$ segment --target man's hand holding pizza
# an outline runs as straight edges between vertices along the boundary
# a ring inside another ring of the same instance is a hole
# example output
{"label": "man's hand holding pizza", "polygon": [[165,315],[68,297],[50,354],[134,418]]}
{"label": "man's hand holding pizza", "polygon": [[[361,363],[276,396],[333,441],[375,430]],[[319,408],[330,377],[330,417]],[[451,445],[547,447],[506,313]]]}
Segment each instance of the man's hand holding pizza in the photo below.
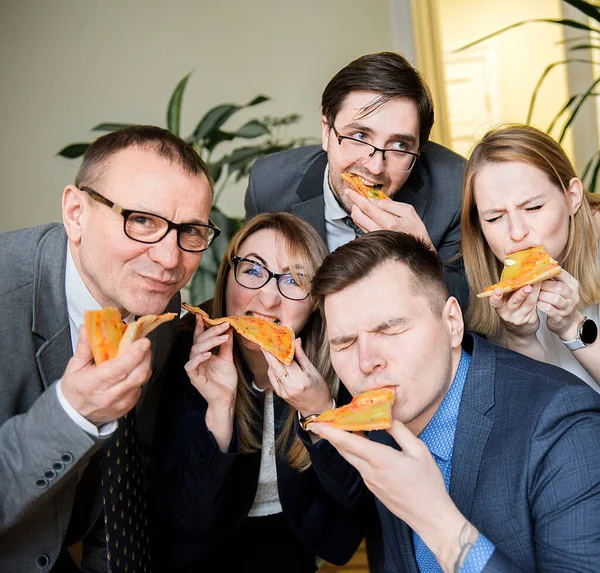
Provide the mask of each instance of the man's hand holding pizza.
{"label": "man's hand holding pizza", "polygon": [[434,248],[425,226],[412,205],[405,203],[388,200],[371,200],[364,197],[349,188],[345,194],[353,203],[351,217],[357,225],[367,232],[378,230],[388,230],[409,233],[421,238]]}
{"label": "man's hand holding pizza", "polygon": [[[227,451],[232,438],[235,401],[237,391],[238,377],[236,368],[233,361],[233,337],[231,333],[226,334],[230,327],[229,323],[222,323],[206,329],[202,317],[196,315],[196,323],[193,342],[189,360],[184,367],[192,384],[207,402],[206,423],[208,428],[213,434],[222,452]],[[213,354],[210,350],[220,346],[218,354]]]}
{"label": "man's hand holding pizza", "polygon": [[459,511],[446,490],[442,475],[426,445],[420,440],[401,422],[394,420],[391,429],[387,430],[401,448],[401,452],[386,445],[374,442],[364,437],[344,431],[323,423],[311,423],[311,430],[330,442],[346,460],[358,470],[367,486],[388,509],[418,534],[434,554],[444,570],[454,570],[462,549],[464,554],[468,553],[461,545],[472,545],[478,537],[478,531]]}

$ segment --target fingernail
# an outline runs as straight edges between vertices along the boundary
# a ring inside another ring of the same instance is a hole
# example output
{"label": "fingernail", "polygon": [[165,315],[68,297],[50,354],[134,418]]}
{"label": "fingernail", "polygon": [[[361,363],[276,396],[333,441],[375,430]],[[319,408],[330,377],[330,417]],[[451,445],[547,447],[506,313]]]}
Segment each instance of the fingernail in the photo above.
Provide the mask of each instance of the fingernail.
{"label": "fingernail", "polygon": [[219,335],[219,340],[221,340],[226,341],[229,337],[229,335],[221,335],[220,337]]}

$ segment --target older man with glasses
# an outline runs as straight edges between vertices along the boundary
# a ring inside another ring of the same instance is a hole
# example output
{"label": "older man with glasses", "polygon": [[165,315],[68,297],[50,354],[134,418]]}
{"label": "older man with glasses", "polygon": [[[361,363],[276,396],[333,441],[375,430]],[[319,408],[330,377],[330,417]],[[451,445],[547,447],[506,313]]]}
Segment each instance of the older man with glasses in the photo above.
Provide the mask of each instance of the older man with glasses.
{"label": "older man with glasses", "polygon": [[98,138],[86,152],[74,184],[64,188],[62,204],[63,225],[53,224],[6,233],[0,237],[0,311],[3,317],[0,335],[0,570],[15,573],[37,571],[65,572],[78,570],[65,549],[83,538],[83,567],[85,571],[152,571],[144,492],[151,478],[154,417],[161,389],[160,375],[175,336],[176,320],[162,327],[151,340],[141,339],[112,361],[95,366],[83,324],[85,311],[115,306],[126,323],[141,315],[179,311],[179,289],[186,284],[219,230],[208,220],[212,199],[212,180],[205,164],[189,145],[163,128],[134,126]]}
{"label": "older man with glasses", "polygon": [[[460,212],[464,165],[464,158],[439,145],[428,141],[434,118],[433,104],[429,90],[420,74],[404,57],[395,53],[383,52],[360,57],[341,70],[330,80],[322,95],[322,146],[308,146],[270,155],[257,161],[252,169],[245,201],[247,219],[260,212],[288,211],[304,219],[317,229],[332,251],[366,232],[383,229],[408,232],[422,238],[436,250],[445,265],[445,279],[450,291],[464,308],[469,296],[462,263],[456,260],[460,242]],[[350,173],[359,177],[363,184],[381,191],[393,200],[368,200],[349,188],[341,173]]]}

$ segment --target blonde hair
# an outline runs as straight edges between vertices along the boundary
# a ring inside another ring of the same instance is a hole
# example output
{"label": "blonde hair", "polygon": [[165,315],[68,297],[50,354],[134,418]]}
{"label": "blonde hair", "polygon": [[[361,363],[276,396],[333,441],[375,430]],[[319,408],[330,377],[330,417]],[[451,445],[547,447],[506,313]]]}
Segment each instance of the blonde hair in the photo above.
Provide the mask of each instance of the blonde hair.
{"label": "blonde hair", "polygon": [[[246,239],[260,230],[271,230],[281,237],[284,249],[289,259],[300,264],[303,269],[304,277],[295,276],[295,264],[290,266],[295,279],[309,288],[311,279],[327,254],[327,248],[316,230],[306,222],[288,213],[265,213],[256,216],[245,223],[233,237],[225,253],[217,275],[215,293],[211,309],[214,318],[226,316],[226,290],[228,278],[233,266],[233,257]],[[339,382],[332,367],[324,322],[314,304],[311,315],[300,333],[304,351],[311,362],[323,376],[333,397],[337,397]],[[235,407],[235,416],[240,430],[240,448],[243,453],[250,453],[261,449],[261,445],[257,437],[257,414],[253,399],[253,390],[245,379],[239,347],[234,338],[234,359],[240,381],[238,388]],[[302,471],[310,467],[310,456],[295,432],[297,412],[291,405],[289,414],[282,430],[275,440],[278,453],[284,453],[289,444],[288,461],[292,468]]]}
{"label": "blonde hair", "polygon": [[[500,328],[500,320],[486,299],[476,298],[475,294],[483,291],[487,286],[498,282],[503,265],[493,254],[486,241],[481,228],[474,195],[476,177],[483,166],[492,163],[519,162],[531,165],[538,169],[555,185],[562,190],[564,196],[570,206],[568,191],[570,181],[577,176],[574,169],[560,145],[544,132],[527,125],[511,124],[489,131],[475,147],[466,167],[462,203],[461,236],[461,248],[471,295],[470,304],[466,314],[467,329],[490,336],[497,334]],[[578,211],[570,216],[569,235],[564,258],[560,265],[578,280],[580,285],[580,307],[585,307],[600,301],[600,273],[596,229],[588,200],[583,200]]]}

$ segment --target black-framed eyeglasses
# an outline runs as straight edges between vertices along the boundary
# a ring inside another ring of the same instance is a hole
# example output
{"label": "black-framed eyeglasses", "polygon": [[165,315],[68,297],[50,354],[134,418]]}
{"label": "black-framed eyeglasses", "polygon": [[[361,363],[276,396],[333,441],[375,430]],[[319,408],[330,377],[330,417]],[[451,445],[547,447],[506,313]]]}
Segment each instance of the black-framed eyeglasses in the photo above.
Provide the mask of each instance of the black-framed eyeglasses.
{"label": "black-framed eyeglasses", "polygon": [[[232,262],[234,269],[234,276],[237,283],[246,288],[256,290],[265,286],[272,278],[276,279],[277,287],[282,296],[291,300],[299,301],[305,299],[310,295],[309,290],[300,284],[298,282],[290,272],[284,273],[275,273],[256,261],[251,259],[232,256]],[[297,275],[300,280],[303,275]]]}
{"label": "black-framed eyeglasses", "polygon": [[152,213],[122,208],[93,189],[86,186],[79,186],[80,190],[85,192],[94,200],[110,208],[124,218],[123,229],[126,236],[135,241],[148,244],[158,243],[174,228],[177,233],[177,242],[180,249],[187,252],[202,252],[208,248],[221,231],[209,220],[208,224],[192,223],[175,223],[161,216]]}
{"label": "black-framed eyeglasses", "polygon": [[386,161],[386,154],[390,154],[388,158],[393,167],[401,171],[410,171],[413,167],[420,154],[405,150],[389,148],[379,148],[365,141],[360,140],[350,136],[340,134],[333,124],[332,129],[343,152],[354,157],[355,160],[360,160],[365,161],[373,157],[376,152],[381,152],[383,161]]}

